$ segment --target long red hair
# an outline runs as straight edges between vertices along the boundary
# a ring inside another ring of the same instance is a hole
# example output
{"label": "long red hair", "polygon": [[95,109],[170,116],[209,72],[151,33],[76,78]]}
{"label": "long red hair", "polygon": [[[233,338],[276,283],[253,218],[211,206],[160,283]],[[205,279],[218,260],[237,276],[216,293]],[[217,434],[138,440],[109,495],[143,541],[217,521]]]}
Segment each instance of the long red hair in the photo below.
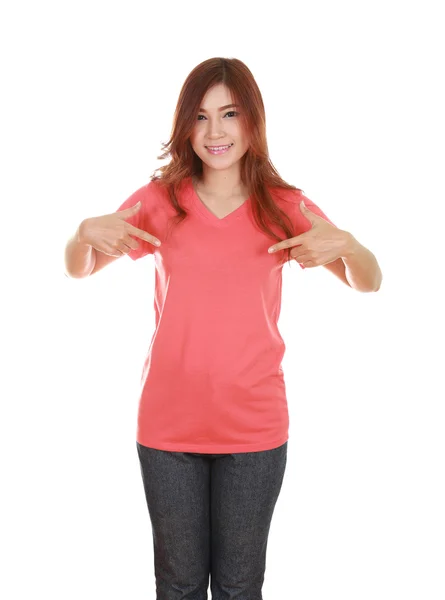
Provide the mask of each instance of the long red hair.
{"label": "long red hair", "polygon": [[[177,224],[184,220],[188,214],[178,202],[177,195],[183,179],[194,176],[200,177],[203,171],[202,161],[195,153],[190,142],[190,137],[197,119],[202,100],[207,91],[216,85],[222,83],[229,89],[234,103],[241,105],[241,125],[249,140],[249,148],[241,160],[240,174],[242,183],[246,186],[250,193],[254,218],[258,227],[276,241],[281,241],[295,236],[293,224],[289,217],[275,202],[268,188],[280,188],[290,190],[302,191],[282,179],[270,160],[267,146],[265,108],[259,88],[251,72],[243,62],[235,58],[225,58],[217,57],[206,60],[195,67],[187,77],[180,92],[174,115],[170,140],[162,145],[164,153],[157,157],[160,161],[171,156],[169,163],[156,169],[151,177],[151,181],[156,181],[167,188],[170,200],[177,213],[174,219]],[[283,230],[285,237],[281,239],[269,226],[271,222]],[[291,259],[289,247],[282,263]]]}

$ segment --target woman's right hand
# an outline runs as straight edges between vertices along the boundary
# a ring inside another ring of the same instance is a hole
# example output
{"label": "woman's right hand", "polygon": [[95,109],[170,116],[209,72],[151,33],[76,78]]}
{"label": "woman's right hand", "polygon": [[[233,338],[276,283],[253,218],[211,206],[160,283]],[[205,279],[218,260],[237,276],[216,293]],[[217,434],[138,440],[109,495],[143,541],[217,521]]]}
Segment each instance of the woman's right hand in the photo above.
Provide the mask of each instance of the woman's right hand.
{"label": "woman's right hand", "polygon": [[154,245],[158,246],[161,244],[155,244],[158,240],[152,235],[126,222],[125,219],[137,214],[141,207],[141,202],[138,203],[132,207],[113,213],[97,217],[88,218],[83,221],[79,227],[78,232],[78,240],[92,246],[97,250],[111,256],[119,257],[127,253],[132,249],[140,248],[138,242],[131,237],[130,234],[140,238]]}

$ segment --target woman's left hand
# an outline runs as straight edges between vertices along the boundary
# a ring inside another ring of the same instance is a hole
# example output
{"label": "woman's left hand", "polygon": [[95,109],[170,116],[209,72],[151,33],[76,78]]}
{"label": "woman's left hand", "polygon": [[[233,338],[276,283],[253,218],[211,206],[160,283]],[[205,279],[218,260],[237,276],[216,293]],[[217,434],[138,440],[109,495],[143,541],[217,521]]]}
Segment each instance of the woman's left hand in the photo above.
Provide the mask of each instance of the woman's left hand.
{"label": "woman's left hand", "polygon": [[276,251],[292,247],[294,248],[289,255],[305,267],[309,268],[324,265],[333,262],[339,258],[346,255],[353,241],[353,237],[349,232],[339,229],[311,211],[305,206],[304,201],[300,201],[300,209],[302,213],[311,223],[311,229],[302,234],[275,244],[271,247]]}

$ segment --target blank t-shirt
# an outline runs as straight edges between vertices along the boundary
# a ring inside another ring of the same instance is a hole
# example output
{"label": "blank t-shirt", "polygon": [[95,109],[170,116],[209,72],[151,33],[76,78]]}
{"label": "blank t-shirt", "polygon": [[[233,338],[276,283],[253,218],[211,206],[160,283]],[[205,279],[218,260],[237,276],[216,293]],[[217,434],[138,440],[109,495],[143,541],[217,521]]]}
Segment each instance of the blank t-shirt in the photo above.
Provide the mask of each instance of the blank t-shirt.
{"label": "blank t-shirt", "polygon": [[[137,237],[139,248],[128,253],[134,261],[153,253],[155,264],[155,289],[154,294],[155,328],[142,368],[137,426],[137,441],[142,445],[161,450],[216,454],[261,451],[279,447],[288,440],[289,417],[282,361],[286,348],[277,325],[281,306],[282,272],[280,257],[285,249],[270,255],[267,248],[278,242],[256,227],[252,211],[251,198],[221,220],[205,206],[196,193],[190,176],[182,181],[176,197],[188,214],[183,223],[173,225],[169,219],[177,214],[170,202],[167,190],[153,180],[134,192],[117,210],[123,210],[141,201],[142,207],[128,222],[160,239],[162,244],[159,248]],[[320,209],[300,191],[279,189],[279,196],[269,189],[277,203],[292,219],[297,235],[310,229],[311,225],[300,211],[299,202],[304,199],[307,208],[332,223]],[[272,224],[272,229],[283,239],[283,230]]]}

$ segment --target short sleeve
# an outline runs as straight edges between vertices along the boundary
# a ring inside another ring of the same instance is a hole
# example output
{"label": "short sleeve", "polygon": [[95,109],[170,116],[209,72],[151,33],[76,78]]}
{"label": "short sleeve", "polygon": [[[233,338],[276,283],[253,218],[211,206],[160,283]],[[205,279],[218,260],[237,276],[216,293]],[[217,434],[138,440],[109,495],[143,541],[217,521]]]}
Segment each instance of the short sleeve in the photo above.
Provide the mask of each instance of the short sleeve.
{"label": "short sleeve", "polygon": [[[311,227],[311,223],[303,214],[300,209],[300,202],[304,201],[305,205],[308,209],[324,219],[334,226],[336,226],[317,205],[302,192],[298,191],[295,195],[295,191],[292,200],[293,209],[291,219],[293,216],[293,221],[295,228],[295,235],[299,235],[308,231]],[[305,269],[305,267],[299,263],[300,268]]]}
{"label": "short sleeve", "polygon": [[[137,213],[125,219],[126,222],[137,228],[157,237],[155,233],[150,226],[150,208],[153,202],[153,195],[154,193],[152,181],[133,192],[116,210],[116,212],[130,208],[137,204],[140,200],[142,206]],[[128,256],[133,260],[137,260],[149,254],[153,254],[156,249],[154,245],[134,235],[130,236],[136,240],[139,245],[137,249],[132,249],[128,252]]]}

